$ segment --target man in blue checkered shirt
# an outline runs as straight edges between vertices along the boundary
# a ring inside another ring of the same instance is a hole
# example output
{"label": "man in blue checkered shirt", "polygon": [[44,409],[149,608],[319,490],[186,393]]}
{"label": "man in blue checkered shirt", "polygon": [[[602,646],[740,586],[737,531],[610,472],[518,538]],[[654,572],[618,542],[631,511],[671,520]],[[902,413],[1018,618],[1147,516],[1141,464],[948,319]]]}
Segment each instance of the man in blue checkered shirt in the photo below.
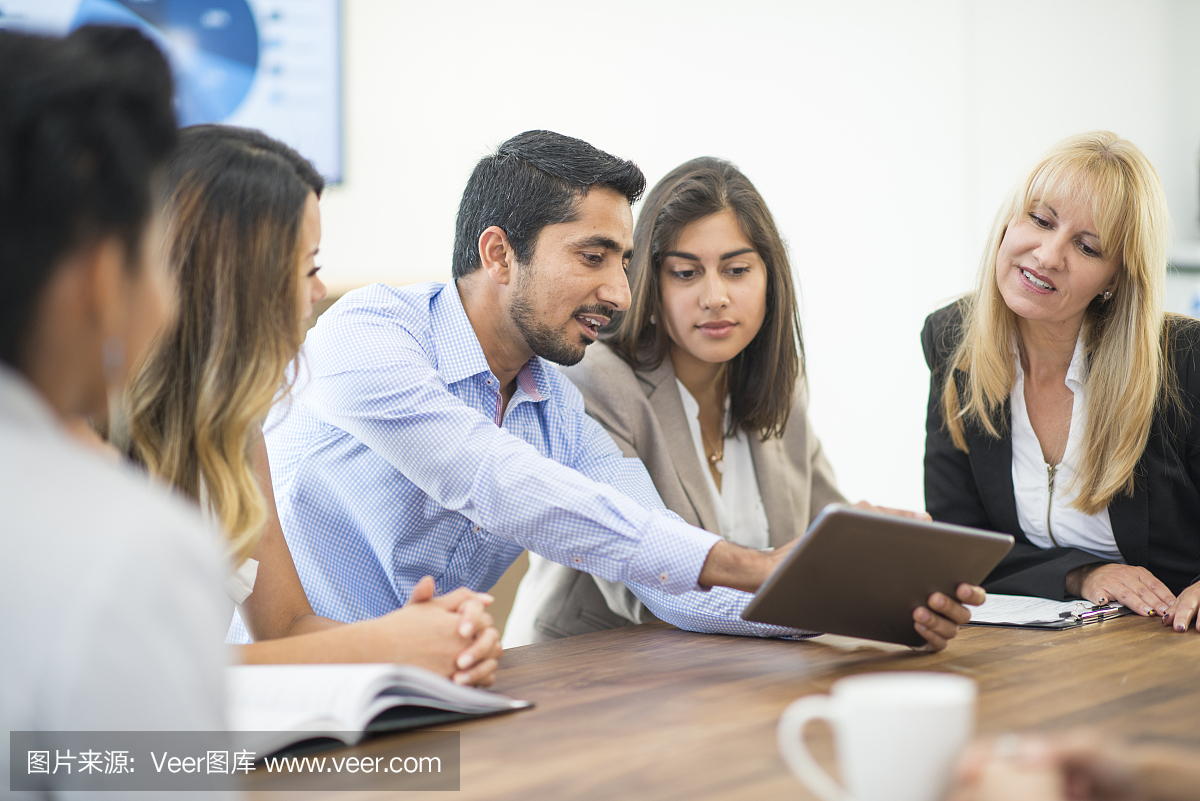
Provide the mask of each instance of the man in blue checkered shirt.
{"label": "man in blue checkered shirt", "polygon": [[[512,138],[478,164],[468,183],[458,212],[452,283],[397,288],[377,284],[349,293],[324,314],[308,337],[291,400],[275,405],[265,429],[280,520],[306,591],[317,614],[350,622],[378,616],[402,606],[422,576],[433,575],[440,593],[461,586],[487,591],[525,548],[564,565],[627,584],[656,616],[685,629],[766,636],[798,635],[798,631],[742,621],[739,612],[786,551],[766,553],[738,546],[686,523],[664,508],[641,461],[626,458],[603,429],[586,415],[580,392],[547,362],[575,364],[614,312],[627,308],[630,297],[625,272],[632,249],[632,205],[646,187],[638,167],[573,138],[533,130]],[[968,613],[958,602],[939,595],[940,615],[930,612],[927,638],[933,648],[944,647]]]}

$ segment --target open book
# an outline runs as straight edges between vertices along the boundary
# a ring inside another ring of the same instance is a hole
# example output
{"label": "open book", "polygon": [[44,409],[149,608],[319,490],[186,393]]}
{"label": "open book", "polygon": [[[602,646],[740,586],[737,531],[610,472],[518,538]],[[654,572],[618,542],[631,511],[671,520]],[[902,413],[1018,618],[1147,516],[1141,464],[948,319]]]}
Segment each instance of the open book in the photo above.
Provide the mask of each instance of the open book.
{"label": "open book", "polygon": [[411,665],[389,664],[304,664],[300,665],[247,665],[227,668],[228,718],[238,746],[254,751],[259,758],[299,742],[316,739],[332,739],[348,745],[356,744],[369,734],[417,728],[530,707],[532,703],[477,689],[458,685],[431,671]]}

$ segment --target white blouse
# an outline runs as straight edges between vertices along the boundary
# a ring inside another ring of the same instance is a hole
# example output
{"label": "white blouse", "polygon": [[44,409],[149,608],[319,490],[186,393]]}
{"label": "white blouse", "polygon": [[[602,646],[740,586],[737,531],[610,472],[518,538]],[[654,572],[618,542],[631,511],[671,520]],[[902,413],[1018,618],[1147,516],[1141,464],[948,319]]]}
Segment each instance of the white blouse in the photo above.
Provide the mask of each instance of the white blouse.
{"label": "white blouse", "polygon": [[227,595],[235,604],[240,605],[252,594],[257,574],[259,563],[251,558],[246,558],[237,568],[231,568],[231,572],[226,575],[224,582],[224,588]]}
{"label": "white blouse", "polygon": [[1012,475],[1019,525],[1030,541],[1041,548],[1074,547],[1112,562],[1125,563],[1114,537],[1107,508],[1095,515],[1088,515],[1071,506],[1077,496],[1072,486],[1082,454],[1082,440],[1087,427],[1087,393],[1083,382],[1084,348],[1081,337],[1076,344],[1065,382],[1074,395],[1068,439],[1063,458],[1055,469],[1045,463],[1040,444],[1030,422],[1024,396],[1024,376],[1019,357],[1016,357],[1016,383],[1011,395]]}
{"label": "white blouse", "polygon": [[[743,431],[737,431],[734,436],[725,438],[723,445],[723,459],[718,465],[723,485],[719,491],[710,471],[699,420],[699,405],[681,381],[677,378],[678,387],[697,453],[717,517],[721,535],[728,540],[747,547],[761,549],[769,547],[768,522],[758,484],[748,438]],[[724,424],[728,425],[728,407]]]}

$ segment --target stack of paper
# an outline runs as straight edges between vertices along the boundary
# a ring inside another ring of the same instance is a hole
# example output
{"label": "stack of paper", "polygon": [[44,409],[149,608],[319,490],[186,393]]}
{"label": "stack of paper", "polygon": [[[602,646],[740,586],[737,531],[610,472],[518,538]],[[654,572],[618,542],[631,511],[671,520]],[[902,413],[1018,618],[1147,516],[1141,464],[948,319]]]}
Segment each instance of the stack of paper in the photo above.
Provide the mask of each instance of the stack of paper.
{"label": "stack of paper", "polygon": [[1084,601],[1072,601],[1064,602],[1035,597],[995,594],[989,593],[983,605],[970,608],[972,623],[1015,625],[1028,625],[1057,623],[1074,613],[1080,613],[1094,608],[1091,603]]}

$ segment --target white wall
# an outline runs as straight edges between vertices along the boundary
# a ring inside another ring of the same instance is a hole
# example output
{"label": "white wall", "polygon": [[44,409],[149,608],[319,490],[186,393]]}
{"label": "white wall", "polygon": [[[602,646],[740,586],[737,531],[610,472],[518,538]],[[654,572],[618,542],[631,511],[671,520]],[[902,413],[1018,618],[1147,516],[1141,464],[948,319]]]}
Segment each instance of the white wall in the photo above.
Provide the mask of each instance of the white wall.
{"label": "white wall", "polygon": [[448,278],[454,216],[463,184],[476,160],[509,136],[531,128],[548,128],[579,137],[640,164],[652,183],[685,158],[714,154],[737,162],[763,192],[789,242],[801,290],[814,422],[849,497],[914,508],[923,506],[921,463],[928,377],[917,338],[925,314],[969,288],[992,213],[1009,186],[1040,151],[1067,134],[1105,126],[1138,143],[1160,170],[1182,234],[1197,237],[1197,152],[1200,147],[1200,57],[1192,44],[1200,30],[1200,5],[1183,0],[1079,0],[780,2],[761,0],[615,0],[602,4],[345,0],[347,181],[324,199],[323,273],[334,288]]}

